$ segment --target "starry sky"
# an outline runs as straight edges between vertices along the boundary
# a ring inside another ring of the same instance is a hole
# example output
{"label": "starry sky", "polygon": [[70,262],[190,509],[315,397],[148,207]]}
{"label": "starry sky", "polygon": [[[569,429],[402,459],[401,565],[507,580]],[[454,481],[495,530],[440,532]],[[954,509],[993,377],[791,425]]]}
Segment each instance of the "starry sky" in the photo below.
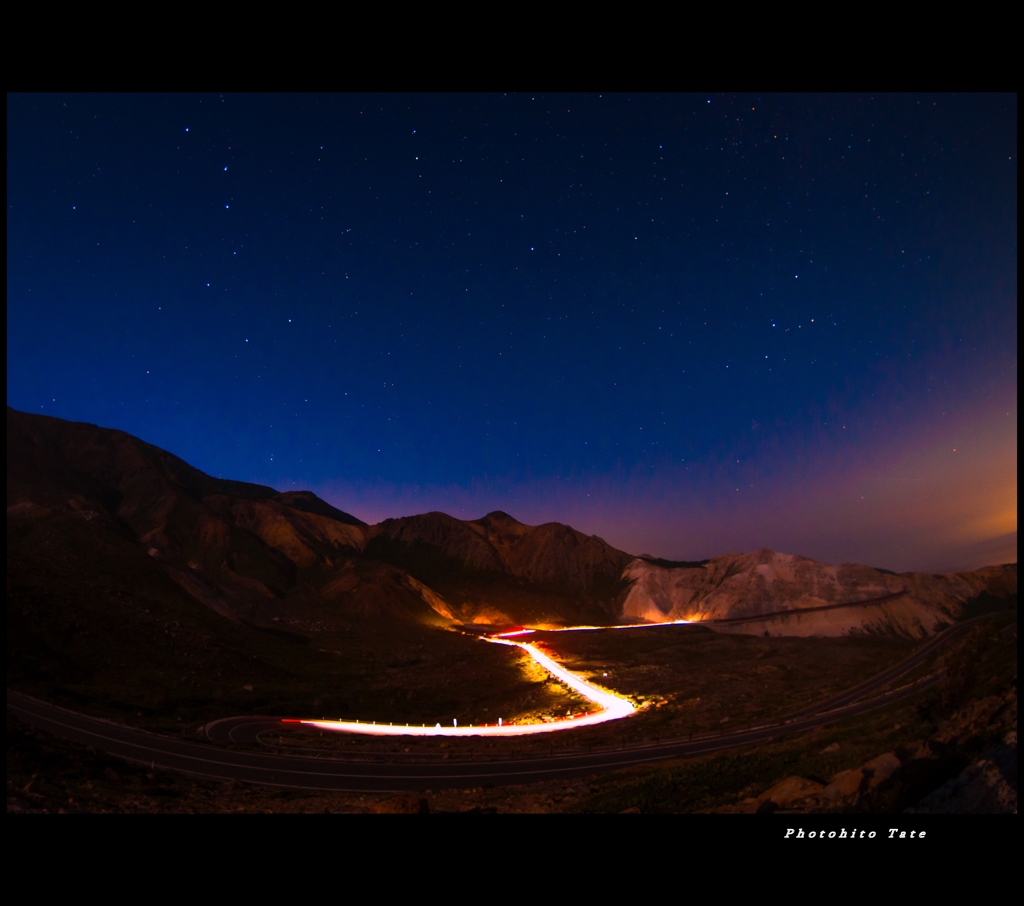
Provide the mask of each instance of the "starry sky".
{"label": "starry sky", "polygon": [[16,409],[123,429],[176,454],[210,474],[316,493],[368,522],[437,508],[466,519],[500,508],[529,524],[559,520],[631,552],[684,560],[767,547],[836,562],[936,571],[1016,560],[1017,431],[1017,110],[1013,95],[523,95],[7,95],[7,400]]}

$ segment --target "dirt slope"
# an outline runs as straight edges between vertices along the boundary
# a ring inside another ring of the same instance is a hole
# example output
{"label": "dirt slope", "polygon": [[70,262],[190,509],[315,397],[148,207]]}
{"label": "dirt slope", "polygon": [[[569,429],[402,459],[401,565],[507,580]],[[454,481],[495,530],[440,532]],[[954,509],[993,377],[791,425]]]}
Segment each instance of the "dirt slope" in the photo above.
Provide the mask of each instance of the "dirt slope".
{"label": "dirt slope", "polygon": [[64,562],[71,587],[89,572],[136,570],[134,582],[172,583],[194,600],[235,622],[292,621],[293,625],[346,626],[368,620],[529,625],[702,619],[721,631],[779,635],[840,635],[852,632],[895,632],[913,637],[928,634],[957,617],[966,603],[985,592],[999,596],[1016,593],[1016,565],[943,576],[892,573],[854,564],[832,565],[768,550],[722,556],[697,564],[678,564],[630,555],[559,522],[531,527],[498,510],[471,522],[434,512],[367,525],[306,491],[280,493],[269,487],[211,478],[169,453],[120,431],[17,412],[8,408],[8,579],[29,585]]}
{"label": "dirt slope", "polygon": [[397,565],[444,597],[453,614],[466,621],[493,624],[552,623],[588,621],[615,622],[618,602],[627,585],[621,574],[633,556],[615,549],[596,536],[589,536],[557,522],[531,527],[498,510],[480,519],[466,522],[438,512],[387,520],[368,529],[364,556]]}
{"label": "dirt slope", "polygon": [[835,636],[858,632],[891,632],[914,637],[930,634],[959,616],[965,604],[985,592],[1000,597],[1016,593],[1016,564],[944,576],[918,573],[897,574],[857,564],[830,565],[799,556],[763,549],[745,554],[726,554],[697,567],[664,568],[642,559],[633,560],[623,573],[631,584],[622,604],[621,618],[659,622],[681,619],[721,621],[710,624],[717,630],[770,635]]}
{"label": "dirt slope", "polygon": [[438,615],[418,586],[400,571],[385,565],[359,563],[368,526],[307,492],[278,493],[273,488],[212,478],[176,457],[123,432],[7,410],[8,580],[28,583],[65,562],[70,570],[66,580],[74,586],[76,574],[123,571],[130,562],[138,573],[135,581],[162,587],[168,578],[192,598],[231,620],[260,620],[264,610],[282,610],[275,602],[290,598],[296,605],[314,600],[332,605],[339,622],[402,615],[435,623]]}

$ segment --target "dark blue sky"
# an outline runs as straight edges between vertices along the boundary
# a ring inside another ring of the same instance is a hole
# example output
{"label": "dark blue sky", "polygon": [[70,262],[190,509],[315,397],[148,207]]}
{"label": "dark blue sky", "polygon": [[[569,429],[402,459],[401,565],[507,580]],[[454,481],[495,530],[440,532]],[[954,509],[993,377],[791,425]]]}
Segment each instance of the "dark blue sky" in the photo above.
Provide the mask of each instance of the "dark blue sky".
{"label": "dark blue sky", "polygon": [[[932,568],[961,549],[1016,530],[1016,98],[1012,96],[523,95],[93,96],[8,95],[8,404],[16,408],[125,429],[216,475],[313,490],[369,521],[436,507],[470,519],[499,506],[527,522],[559,518],[632,551],[697,557],[764,545],[836,560],[890,557],[885,566]],[[957,501],[933,514],[937,492]]]}

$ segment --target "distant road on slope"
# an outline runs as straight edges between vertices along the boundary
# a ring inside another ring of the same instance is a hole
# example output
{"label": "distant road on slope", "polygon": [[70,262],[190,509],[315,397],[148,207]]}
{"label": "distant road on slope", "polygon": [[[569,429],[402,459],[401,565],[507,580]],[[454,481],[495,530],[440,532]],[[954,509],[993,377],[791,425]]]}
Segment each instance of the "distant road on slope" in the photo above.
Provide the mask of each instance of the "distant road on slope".
{"label": "distant road on slope", "polygon": [[[952,626],[932,639],[899,664],[841,694],[766,726],[699,737],[589,752],[477,762],[445,761],[413,763],[342,760],[321,755],[305,756],[243,751],[166,737],[73,712],[8,689],[7,711],[34,727],[132,761],[201,776],[291,788],[359,792],[395,792],[452,787],[519,784],[597,773],[684,756],[708,753],[764,741],[785,734],[803,731],[881,707],[930,687],[940,680],[938,674],[873,698],[868,697],[920,665],[937,649],[983,617]],[[282,729],[281,718],[238,717],[211,724],[217,742],[254,742],[260,732]]]}
{"label": "distant road on slope", "polygon": [[906,589],[869,599],[863,600],[778,611],[774,611],[758,615],[731,618],[711,619],[695,622],[702,623],[730,624],[765,621],[776,618],[845,608],[858,607],[880,604],[899,597],[907,593]]}

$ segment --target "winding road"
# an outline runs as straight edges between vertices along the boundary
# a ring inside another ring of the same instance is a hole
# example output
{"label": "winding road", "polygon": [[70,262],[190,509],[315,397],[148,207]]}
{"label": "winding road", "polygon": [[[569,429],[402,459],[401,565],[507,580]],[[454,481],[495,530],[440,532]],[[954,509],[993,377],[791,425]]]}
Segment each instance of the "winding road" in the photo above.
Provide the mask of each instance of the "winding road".
{"label": "winding road", "polygon": [[288,723],[280,717],[237,717],[216,721],[205,728],[212,745],[162,736],[67,710],[9,689],[6,694],[8,711],[31,726],[135,762],[205,777],[300,789],[357,792],[397,792],[431,789],[518,784],[597,773],[685,756],[704,754],[767,740],[785,734],[804,731],[876,709],[935,685],[942,677],[937,673],[883,694],[879,691],[921,665],[941,646],[983,618],[979,617],[953,626],[929,640],[906,659],[849,690],[763,726],[682,739],[564,754],[475,761],[439,760],[423,764],[398,754],[371,756],[359,761],[318,754],[290,755],[232,749],[224,745],[255,743],[262,732],[281,732]]}

